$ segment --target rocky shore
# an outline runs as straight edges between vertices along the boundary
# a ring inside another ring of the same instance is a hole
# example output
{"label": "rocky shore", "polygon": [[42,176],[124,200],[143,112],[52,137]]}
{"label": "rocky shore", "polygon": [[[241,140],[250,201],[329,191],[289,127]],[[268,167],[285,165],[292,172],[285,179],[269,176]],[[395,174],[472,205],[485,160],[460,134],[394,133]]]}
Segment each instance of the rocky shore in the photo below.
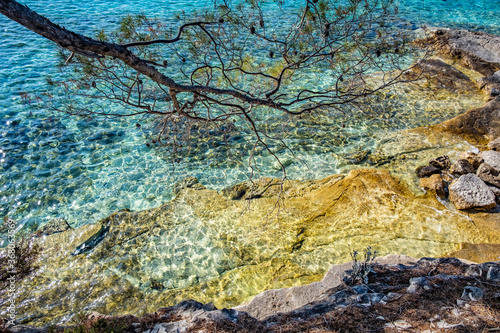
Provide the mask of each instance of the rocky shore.
{"label": "rocky shore", "polygon": [[[16,292],[20,325],[6,329],[14,331],[46,332],[49,324],[68,323],[74,314],[95,311],[113,316],[95,314],[81,319],[80,325],[112,325],[116,321],[125,325],[122,329],[127,332],[250,331],[286,332],[319,331],[433,331],[439,329],[474,331],[499,327],[500,268],[498,262],[500,254],[499,159],[498,142],[500,135],[500,64],[500,37],[458,30],[438,30],[420,44],[432,44],[440,57],[420,63],[409,76],[416,75],[429,86],[457,93],[484,93],[487,103],[441,124],[405,131],[397,141],[359,158],[361,168],[317,180],[297,181],[265,178],[243,183],[218,191],[207,188],[191,177],[176,186],[176,199],[157,208],[140,212],[120,211],[95,224],[72,229],[62,221],[55,221],[37,232],[32,241],[44,249],[36,264],[41,267],[34,275],[20,282],[24,286]],[[403,253],[410,256],[386,256],[373,263],[369,281],[358,286],[345,282],[353,263],[330,267],[349,260],[353,243],[360,249],[372,246],[382,254]],[[390,167],[395,159],[407,159],[406,180],[384,169],[367,168],[363,165]],[[490,263],[480,265],[454,259],[413,259],[412,257],[449,256]],[[462,67],[481,73],[477,79],[465,74]],[[419,180],[412,170],[429,160],[429,164],[417,170]],[[416,182],[427,194],[411,186]],[[178,304],[174,306],[158,310],[158,306]],[[46,328],[27,328],[23,323]],[[203,303],[181,300],[194,299]]]}
{"label": "rocky shore", "polygon": [[231,309],[217,309],[212,303],[204,304],[191,300],[184,301],[172,307],[162,308],[141,317],[133,316],[110,316],[94,312],[76,319],[71,326],[52,326],[48,328],[36,328],[20,325],[7,328],[5,332],[27,332],[31,333],[92,331],[97,332],[166,333],[209,332],[356,332],[434,332],[438,331],[455,332],[488,332],[497,330],[500,324],[500,262],[474,264],[453,258],[434,259],[430,258],[415,259],[405,256],[391,255],[371,261],[367,265],[363,283],[353,283],[353,262],[332,267],[321,281],[299,287],[267,291],[254,298],[250,304]]}

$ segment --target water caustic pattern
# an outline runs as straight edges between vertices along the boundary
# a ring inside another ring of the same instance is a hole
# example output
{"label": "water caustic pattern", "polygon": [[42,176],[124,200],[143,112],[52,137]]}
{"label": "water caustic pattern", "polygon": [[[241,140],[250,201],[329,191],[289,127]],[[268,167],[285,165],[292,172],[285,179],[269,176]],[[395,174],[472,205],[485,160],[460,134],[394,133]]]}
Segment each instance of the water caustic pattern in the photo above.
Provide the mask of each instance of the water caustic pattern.
{"label": "water caustic pattern", "polygon": [[[64,218],[74,225],[80,225],[99,220],[117,209],[128,208],[134,210],[155,207],[171,198],[171,186],[179,175],[162,155],[161,149],[147,148],[145,144],[155,125],[147,124],[138,130],[133,119],[88,121],[37,108],[34,95],[53,92],[45,80],[46,76],[61,77],[57,67],[57,48],[50,42],[30,32],[16,23],[0,17],[1,35],[0,56],[0,165],[1,169],[0,190],[0,213],[14,217],[20,224],[34,229],[54,218]],[[397,95],[391,94],[382,110],[351,110],[355,116],[336,114],[316,118],[291,130],[290,144],[297,156],[293,159],[289,152],[277,150],[289,168],[288,175],[296,179],[316,178],[337,172],[344,161],[337,156],[361,150],[373,150],[379,143],[379,135],[410,127],[435,123],[460,113],[470,106],[469,100],[452,101],[453,107],[446,106],[448,101],[415,101],[408,105]],[[26,5],[74,31],[92,35],[99,28],[112,29],[116,27],[121,17],[129,13],[147,13],[173,23],[173,13],[182,10],[189,11],[202,7],[210,2],[149,1],[93,1],[83,7],[78,1],[27,1]],[[469,2],[455,2],[452,9],[447,1],[405,1],[400,2],[401,24],[414,29],[419,24],[459,26],[471,22],[481,21],[480,29],[494,33],[500,7],[478,0],[471,6]],[[213,158],[217,152],[206,149],[199,153],[204,162],[193,160],[177,166],[176,170],[185,170],[216,189],[246,179],[248,167],[244,164],[226,164],[226,158]],[[278,175],[276,163],[271,157],[259,156],[257,162],[262,171],[260,175]],[[320,75],[303,84],[314,86],[323,81]],[[241,150],[246,151],[248,147],[242,144]]]}
{"label": "water caustic pattern", "polygon": [[[152,310],[188,298],[215,302],[217,306],[236,306],[264,289],[285,287],[318,280],[330,265],[347,260],[352,249],[371,245],[384,254],[394,252],[417,256],[437,256],[456,249],[459,243],[490,242],[500,236],[492,229],[479,232],[468,217],[429,198],[417,198],[384,171],[354,171],[347,176],[334,176],[311,182],[292,182],[286,189],[288,197],[277,218],[268,214],[276,205],[276,186],[271,184],[268,194],[252,202],[251,209],[242,214],[249,201],[228,200],[215,191],[247,179],[247,164],[228,161],[222,146],[210,141],[196,141],[191,156],[174,167],[159,146],[149,145],[155,129],[155,123],[134,119],[80,119],[36,107],[35,94],[55,92],[45,81],[45,76],[62,77],[56,66],[57,49],[50,43],[0,16],[0,215],[14,217],[22,227],[34,229],[54,218],[65,218],[76,229],[39,239],[44,249],[39,274],[18,290],[19,311],[25,321],[39,324],[68,320],[74,313],[91,309],[107,313],[135,313]],[[286,133],[286,142],[293,150],[295,157],[283,147],[272,146],[286,166],[289,179],[315,179],[361,167],[383,166],[401,176],[412,174],[415,164],[441,153],[453,155],[470,148],[466,143],[444,135],[435,137],[425,131],[411,132],[406,129],[439,123],[482,103],[484,98],[475,92],[459,93],[445,88],[431,93],[405,86],[389,90],[364,103],[339,112],[330,111],[290,121],[279,115],[265,115],[269,132]],[[177,9],[191,10],[202,2],[146,1],[93,1],[82,6],[80,1],[26,1],[27,5],[66,27],[81,33],[92,34],[98,28],[114,28],[125,14],[143,12],[170,20]],[[485,1],[455,1],[452,9],[447,1],[401,1],[401,24],[412,29],[423,23],[433,26],[460,26],[495,32],[500,7]],[[209,190],[187,189],[171,202],[173,184],[187,173],[198,178]],[[281,176],[279,165],[270,157],[257,153],[258,176]],[[76,256],[71,255],[75,248],[100,230],[105,230],[103,240],[90,251]],[[235,135],[229,137],[244,162],[250,145]],[[319,74],[304,81],[305,86],[314,86],[325,79]]]}
{"label": "water caustic pattern", "polygon": [[[40,325],[68,320],[74,313],[93,310],[111,314],[154,312],[158,307],[172,305],[184,299],[195,299],[202,302],[213,302],[218,307],[230,307],[246,301],[263,290],[293,286],[319,280],[330,265],[347,261],[353,247],[362,248],[371,245],[383,255],[396,252],[416,257],[437,256],[456,249],[458,244],[464,242],[479,243],[500,237],[500,225],[484,224],[479,219],[445,207],[432,197],[417,197],[403,186],[386,171],[356,170],[345,176],[337,175],[314,181],[289,181],[284,185],[285,206],[270,214],[276,204],[280,189],[278,180],[261,179],[256,184],[262,198],[253,200],[248,211],[248,200],[231,200],[210,189],[183,189],[174,201],[154,209],[138,212],[120,211],[96,224],[38,239],[44,249],[40,264],[42,268],[34,278],[23,282],[24,287],[18,291],[20,320]],[[101,242],[87,252],[72,256],[70,252],[104,226],[107,231]]]}

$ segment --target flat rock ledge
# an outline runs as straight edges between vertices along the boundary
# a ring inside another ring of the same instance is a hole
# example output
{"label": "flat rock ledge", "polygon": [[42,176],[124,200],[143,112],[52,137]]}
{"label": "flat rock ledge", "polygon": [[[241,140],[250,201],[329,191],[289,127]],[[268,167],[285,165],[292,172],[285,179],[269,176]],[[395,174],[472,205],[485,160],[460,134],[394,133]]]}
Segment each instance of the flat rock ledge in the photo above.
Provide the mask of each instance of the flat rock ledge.
{"label": "flat rock ledge", "polygon": [[465,30],[447,29],[438,29],[427,41],[432,43],[435,48],[443,53],[460,60],[463,65],[480,73],[486,76],[491,76],[500,69],[500,37],[482,32],[473,32]]}
{"label": "flat rock ledge", "polygon": [[477,264],[453,258],[423,258],[419,260],[401,255],[389,255],[370,262],[368,268],[368,279],[365,284],[349,285],[352,275],[353,262],[332,266],[322,281],[299,287],[267,291],[255,297],[249,304],[230,309],[217,309],[211,303],[203,304],[189,299],[169,308],[159,308],[156,312],[140,317],[130,315],[117,317],[100,314],[95,312],[91,313],[76,326],[69,327],[55,326],[48,328],[38,328],[21,325],[5,326],[3,332],[82,332],[84,328],[91,332],[179,333],[190,332],[303,332],[309,331],[378,332],[392,332],[407,331],[430,332],[450,329],[462,332],[496,330],[500,324],[500,261]]}

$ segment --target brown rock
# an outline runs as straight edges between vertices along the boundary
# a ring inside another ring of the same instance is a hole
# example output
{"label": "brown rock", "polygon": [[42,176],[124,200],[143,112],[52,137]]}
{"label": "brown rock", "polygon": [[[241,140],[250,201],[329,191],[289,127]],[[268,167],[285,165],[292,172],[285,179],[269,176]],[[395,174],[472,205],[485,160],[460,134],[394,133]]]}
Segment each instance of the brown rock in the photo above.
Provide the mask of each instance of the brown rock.
{"label": "brown rock", "polygon": [[493,75],[496,71],[500,70],[500,37],[481,32],[471,32],[466,30],[442,29],[438,29],[433,36],[424,41],[429,43],[437,50],[445,54],[453,57],[459,59],[464,66],[472,69],[484,75],[489,76]]}
{"label": "brown rock", "polygon": [[253,181],[246,181],[242,183],[237,184],[221,190],[220,194],[227,198],[232,200],[251,199],[266,197],[269,197],[279,193],[280,189],[283,184],[281,179],[269,178],[260,178]]}
{"label": "brown rock", "polygon": [[484,163],[478,168],[477,172],[477,176],[486,183],[500,188],[500,171],[494,168],[490,165],[486,163]]}
{"label": "brown rock", "polygon": [[173,193],[176,195],[180,193],[180,191],[187,188],[191,188],[196,190],[200,190],[205,189],[205,186],[201,184],[197,178],[190,176],[189,176],[174,185],[173,189]]}
{"label": "brown rock", "polygon": [[500,71],[496,71],[493,75],[485,77],[482,78],[478,80],[478,84],[480,88],[481,89],[492,97],[497,96],[500,89]]}
{"label": "brown rock", "polygon": [[461,175],[475,172],[473,165],[467,160],[465,159],[460,159],[452,165],[450,172],[453,174],[457,175]]}
{"label": "brown rock", "polygon": [[444,89],[455,92],[468,93],[477,92],[477,87],[473,81],[466,75],[452,66],[438,59],[424,59],[415,63],[405,75],[410,79],[426,80],[425,81],[424,85],[431,87],[434,89]]}
{"label": "brown rock", "polygon": [[427,165],[429,166],[423,166],[419,167],[416,169],[416,173],[419,178],[425,178],[429,177],[434,174],[439,174],[441,173],[441,169],[431,165]]}
{"label": "brown rock", "polygon": [[459,155],[460,160],[461,159],[465,159],[466,160],[476,169],[485,161],[475,153],[470,151],[466,152],[464,152]]}
{"label": "brown rock", "polygon": [[230,187],[222,189],[220,193],[224,196],[231,200],[238,200],[242,198],[249,190],[250,192],[250,187],[245,183],[241,183]]}
{"label": "brown rock", "polygon": [[495,196],[484,182],[474,174],[466,174],[468,175],[463,175],[458,179],[453,181],[449,186],[450,200],[458,209],[469,209],[473,208],[484,209],[490,209],[496,207]]}
{"label": "brown rock", "polygon": [[438,132],[443,131],[452,133],[458,135],[470,143],[480,147],[485,147],[492,138],[500,137],[500,96],[497,96],[495,99],[489,102],[482,107],[469,110],[465,113],[433,127],[432,129]]}
{"label": "brown rock", "polygon": [[488,149],[496,151],[500,151],[500,137],[492,141],[488,144]]}
{"label": "brown rock", "polygon": [[446,197],[445,188],[445,184],[441,175],[439,174],[434,174],[427,178],[421,178],[420,181],[420,186],[426,190],[428,190],[434,193],[438,196],[442,198]]}
{"label": "brown rock", "polygon": [[65,231],[71,229],[71,227],[66,220],[59,218],[55,219],[53,219],[48,222],[43,228],[39,230],[35,233],[36,237],[40,237],[46,235],[50,235],[56,233]]}
{"label": "brown rock", "polygon": [[429,165],[430,165],[442,170],[448,170],[450,167],[451,166],[451,162],[448,156],[444,155],[443,155],[429,161]]}

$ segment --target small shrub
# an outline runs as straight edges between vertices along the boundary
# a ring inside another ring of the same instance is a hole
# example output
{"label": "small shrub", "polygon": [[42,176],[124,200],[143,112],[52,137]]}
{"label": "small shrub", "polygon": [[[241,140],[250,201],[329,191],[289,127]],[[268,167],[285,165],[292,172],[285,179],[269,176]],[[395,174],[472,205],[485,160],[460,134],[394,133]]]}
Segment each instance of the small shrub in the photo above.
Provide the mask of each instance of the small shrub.
{"label": "small shrub", "polygon": [[348,277],[346,282],[352,285],[357,283],[361,283],[368,284],[368,275],[372,272],[372,268],[371,264],[376,257],[378,253],[369,246],[364,250],[364,257],[363,261],[358,260],[358,256],[359,252],[353,250],[351,254],[353,261],[352,269]]}
{"label": "small shrub", "polygon": [[[8,286],[9,282],[8,278],[15,275],[16,281],[20,281],[31,274],[39,268],[35,263],[40,255],[42,250],[41,246],[23,238],[15,244],[15,259],[9,258],[9,254],[7,249],[4,249],[0,254],[0,290],[4,289]],[[14,270],[12,270],[12,266],[10,260],[14,260]]]}

